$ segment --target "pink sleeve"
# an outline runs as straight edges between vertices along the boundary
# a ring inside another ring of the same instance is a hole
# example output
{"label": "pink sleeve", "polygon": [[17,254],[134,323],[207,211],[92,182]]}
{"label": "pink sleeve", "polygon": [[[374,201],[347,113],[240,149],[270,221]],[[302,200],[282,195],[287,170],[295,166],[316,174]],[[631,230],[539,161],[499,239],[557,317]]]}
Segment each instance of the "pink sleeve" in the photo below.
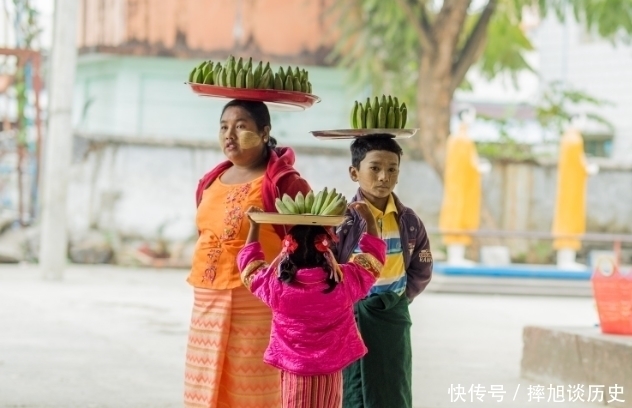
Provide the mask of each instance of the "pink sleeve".
{"label": "pink sleeve", "polygon": [[351,261],[341,266],[343,273],[343,285],[348,296],[354,302],[364,298],[367,295],[381,273],[386,257],[386,243],[381,239],[364,233],[359,242],[361,253],[355,255]]}
{"label": "pink sleeve", "polygon": [[243,247],[240,251],[237,257],[237,262],[243,284],[259,299],[272,308],[274,294],[273,287],[275,282],[274,271],[265,261],[264,253],[259,242],[254,242]]}

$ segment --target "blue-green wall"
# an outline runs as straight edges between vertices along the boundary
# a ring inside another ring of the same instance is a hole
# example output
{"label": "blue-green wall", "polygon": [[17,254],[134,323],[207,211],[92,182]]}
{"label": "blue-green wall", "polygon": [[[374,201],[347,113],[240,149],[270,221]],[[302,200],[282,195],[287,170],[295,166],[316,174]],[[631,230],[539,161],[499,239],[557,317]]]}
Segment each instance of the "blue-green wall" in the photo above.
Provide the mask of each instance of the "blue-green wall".
{"label": "blue-green wall", "polygon": [[[198,140],[217,137],[221,108],[227,100],[215,100],[196,96],[184,83],[191,68],[200,61],[194,60],[181,60],[169,58],[114,56],[98,54],[81,56],[78,63],[74,113],[74,122],[77,129],[86,132],[130,136]],[[357,95],[352,93],[346,83],[346,72],[335,68],[305,67],[309,72],[315,94],[321,97],[322,101],[306,111],[296,112],[272,112],[273,134],[282,144],[309,146],[329,146],[346,148],[347,142],[325,142],[315,139],[307,132],[314,130],[348,128],[349,111]],[[84,110],[87,101],[91,101],[89,106]]]}

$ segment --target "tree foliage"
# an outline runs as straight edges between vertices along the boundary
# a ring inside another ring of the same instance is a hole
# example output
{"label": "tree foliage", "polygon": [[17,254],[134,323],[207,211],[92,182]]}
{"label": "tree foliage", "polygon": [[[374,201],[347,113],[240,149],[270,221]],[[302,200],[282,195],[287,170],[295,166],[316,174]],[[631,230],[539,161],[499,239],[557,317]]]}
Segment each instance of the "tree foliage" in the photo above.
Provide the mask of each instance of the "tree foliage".
{"label": "tree foliage", "polygon": [[[502,74],[510,75],[516,85],[517,74],[526,70],[534,71],[524,56],[534,48],[522,25],[526,13],[534,13],[542,18],[552,15],[563,21],[570,17],[582,24],[589,32],[614,41],[632,38],[632,0],[492,0],[482,1],[460,0],[338,0],[334,6],[342,36],[333,54],[341,66],[349,69],[352,83],[361,87],[370,86],[374,94],[387,93],[396,94],[411,107],[412,119],[422,125],[419,149],[430,149],[422,154],[428,160],[439,157],[432,165],[440,175],[442,168],[441,157],[449,131],[449,113],[435,120],[437,113],[448,109],[455,90],[460,87],[467,87],[466,72],[475,65],[483,77],[490,79]],[[552,95],[548,107],[541,110],[538,117],[550,125],[554,114],[562,113]],[[572,91],[564,96],[557,89],[558,96],[569,102],[573,99]],[[590,96],[583,94],[585,103]]]}

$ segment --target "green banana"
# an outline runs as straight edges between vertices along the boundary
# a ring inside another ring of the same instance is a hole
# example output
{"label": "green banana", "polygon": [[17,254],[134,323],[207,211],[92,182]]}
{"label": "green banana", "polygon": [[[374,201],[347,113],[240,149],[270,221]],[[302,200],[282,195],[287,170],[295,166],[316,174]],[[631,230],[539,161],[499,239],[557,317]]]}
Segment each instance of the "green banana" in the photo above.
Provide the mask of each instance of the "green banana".
{"label": "green banana", "polygon": [[365,128],[370,129],[374,128],[374,117],[373,111],[371,107],[367,108],[367,109],[365,113],[366,117],[366,121],[365,119],[366,124]]}
{"label": "green banana", "polygon": [[380,104],[379,98],[376,95],[374,98],[374,103],[372,107],[373,117],[373,122],[375,127],[377,127],[378,121],[378,116]]}
{"label": "green banana", "polygon": [[233,67],[227,74],[228,86],[232,87],[236,87],[236,79],[237,73],[235,69]]}
{"label": "green banana", "polygon": [[357,101],[355,101],[354,105],[351,112],[351,123],[352,129],[357,129],[358,127],[357,121],[357,117],[359,109],[359,105]]}
{"label": "green banana", "polygon": [[274,83],[274,89],[277,90],[282,90],[284,89],[284,85],[281,79],[281,77],[279,73],[277,73],[275,74]]}
{"label": "green banana", "polygon": [[393,128],[398,129],[400,128],[400,120],[401,116],[400,113],[400,109],[397,104],[393,108],[394,117],[394,121]]}
{"label": "green banana", "polygon": [[333,201],[322,211],[322,215],[341,215],[346,208],[346,200],[344,196],[340,195]]}
{"label": "green banana", "polygon": [[388,111],[386,115],[386,128],[392,129],[390,128],[395,128],[395,119],[393,107],[389,107]]}
{"label": "green banana", "polygon": [[338,195],[335,188],[331,190],[323,201],[323,203],[320,210],[320,214],[322,214],[324,210],[325,209],[330,205],[332,201],[336,200]]}
{"label": "green banana", "polygon": [[237,72],[242,69],[243,69],[243,58],[241,57],[239,57],[239,61],[238,59],[235,69]]}
{"label": "green banana", "polygon": [[337,202],[343,194],[338,194],[334,192],[336,190],[332,190],[332,193],[330,193],[327,201],[323,204],[323,208],[319,212],[323,215],[327,214],[327,212],[331,210],[331,206]]}
{"label": "green banana", "polygon": [[263,73],[261,78],[257,87],[259,89],[268,89],[269,71],[268,73],[267,71]]}
{"label": "green banana", "polygon": [[359,107],[357,114],[357,123],[358,127],[356,127],[356,129],[361,128],[359,129],[366,128],[366,113],[364,108],[360,102]]}
{"label": "green banana", "polygon": [[288,209],[281,199],[277,198],[276,198],[275,202],[275,206],[278,212],[282,214],[291,214],[290,210]]}
{"label": "green banana", "polygon": [[219,63],[217,63],[214,68],[213,76],[215,84],[217,85],[219,84],[219,80],[222,70],[222,65]]}
{"label": "green banana", "polygon": [[195,82],[201,84],[205,83],[204,82],[204,69],[198,69],[196,75]]}
{"label": "green banana", "polygon": [[294,89],[293,90],[294,83],[293,78],[291,74],[287,74],[286,79],[284,85],[284,89],[287,91],[293,91]]}
{"label": "green banana", "polygon": [[301,92],[301,83],[298,77],[296,76],[294,76],[293,81],[293,90],[296,91]]}
{"label": "green banana", "polygon": [[245,81],[246,88],[250,89],[254,89],[255,88],[254,83],[255,85],[254,79],[254,75],[252,71],[252,67],[250,67],[247,72],[246,77],[246,83]]}
{"label": "green banana", "polygon": [[307,86],[307,92],[308,94],[312,94],[312,86],[311,82],[308,81]]}
{"label": "green banana", "polygon": [[252,58],[251,56],[245,66],[245,70],[247,71],[251,69],[252,67]]}
{"label": "green banana", "polygon": [[225,64],[225,68],[227,69],[227,72],[231,70],[235,67],[235,60],[234,56],[230,55],[227,60]]}
{"label": "green banana", "polygon": [[273,73],[271,70],[270,64],[268,61],[265,66],[263,71],[264,73],[266,72],[270,72],[270,74],[272,77]]}
{"label": "green banana", "polygon": [[254,71],[254,87],[257,87],[259,83],[261,76],[262,76],[263,66],[261,60]]}
{"label": "green banana", "polygon": [[307,213],[311,213],[312,208],[315,198],[313,190],[311,190],[306,194],[305,199],[305,205],[304,205],[306,214]]}
{"label": "green banana", "polygon": [[213,71],[209,71],[205,78],[204,79],[204,84],[213,85]]}
{"label": "green banana", "polygon": [[207,63],[207,61],[203,61],[196,67],[200,70],[203,70]]}
{"label": "green banana", "polygon": [[385,128],[386,126],[386,115],[385,108],[384,106],[380,106],[378,113],[378,118],[377,127],[380,128]]}
{"label": "green banana", "polygon": [[301,92],[306,93],[307,91],[307,81],[304,79],[303,79],[300,84],[301,86],[300,88]]}
{"label": "green banana", "polygon": [[400,128],[403,129],[405,128],[407,120],[407,109],[405,103],[402,103],[401,108]]}
{"label": "green banana", "polygon": [[303,78],[307,81],[309,82],[309,75],[307,70],[303,69]]}
{"label": "green banana", "polygon": [[312,213],[318,215],[320,212],[320,208],[322,207],[323,201],[328,194],[328,190],[326,186],[316,197],[313,209],[312,208]]}
{"label": "green banana", "polygon": [[212,61],[208,61],[206,65],[205,66],[204,70],[205,76],[209,74],[208,73],[213,71],[214,63]]}
{"label": "green banana", "polygon": [[284,194],[282,198],[282,200],[285,205],[292,214],[297,214],[298,212],[297,207],[293,200],[292,199],[288,194]]}
{"label": "green banana", "polygon": [[278,73],[280,78],[283,84],[284,83],[285,83],[286,78],[286,74],[284,70],[283,71],[283,67],[279,67]]}
{"label": "green banana", "polygon": [[235,87],[240,88],[244,88],[245,86],[245,77],[243,68],[240,68],[237,73],[236,78]]}
{"label": "green banana", "polygon": [[296,196],[294,200],[296,206],[299,214],[303,214],[306,212],[305,199],[303,193],[299,191]]}
{"label": "green banana", "polygon": [[223,67],[220,75],[221,85],[221,86],[226,87],[230,86],[228,81],[229,79],[228,75],[228,71],[226,67]]}
{"label": "green banana", "polygon": [[194,67],[192,71],[190,73],[188,78],[188,82],[193,83],[196,76],[196,73],[197,67]]}
{"label": "green banana", "polygon": [[387,104],[388,108],[387,107],[386,111],[389,112],[387,111],[393,107],[393,98],[389,95],[387,100]]}

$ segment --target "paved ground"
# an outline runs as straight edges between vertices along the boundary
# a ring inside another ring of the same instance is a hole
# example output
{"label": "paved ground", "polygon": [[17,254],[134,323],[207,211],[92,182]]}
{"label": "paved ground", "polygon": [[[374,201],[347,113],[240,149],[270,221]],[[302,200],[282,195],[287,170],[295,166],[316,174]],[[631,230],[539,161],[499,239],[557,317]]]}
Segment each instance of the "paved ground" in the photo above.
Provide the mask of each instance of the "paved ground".
{"label": "paved ground", "polygon": [[[62,282],[42,281],[34,268],[2,266],[0,270],[0,408],[64,407],[161,408],[181,406],[182,376],[187,327],[192,297],[183,271],[160,271],[122,269],[107,267],[71,267]],[[528,387],[536,385],[518,377],[522,346],[522,329],[525,325],[592,326],[598,321],[591,298],[557,298],[427,293],[412,304],[414,355],[414,399],[416,408],[438,408],[452,406],[545,406],[568,407],[598,405],[575,402],[546,402],[550,393],[545,389],[543,401],[528,403]],[[478,385],[489,391],[492,386],[501,386],[506,393],[500,404],[489,394],[483,394],[482,401],[471,402],[466,390]],[[457,403],[458,394],[449,395],[450,386],[460,385],[467,393]],[[627,397],[632,398],[632,391],[624,390]]]}

